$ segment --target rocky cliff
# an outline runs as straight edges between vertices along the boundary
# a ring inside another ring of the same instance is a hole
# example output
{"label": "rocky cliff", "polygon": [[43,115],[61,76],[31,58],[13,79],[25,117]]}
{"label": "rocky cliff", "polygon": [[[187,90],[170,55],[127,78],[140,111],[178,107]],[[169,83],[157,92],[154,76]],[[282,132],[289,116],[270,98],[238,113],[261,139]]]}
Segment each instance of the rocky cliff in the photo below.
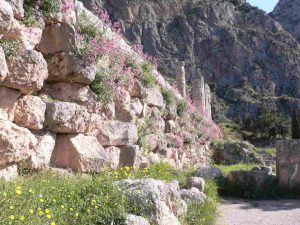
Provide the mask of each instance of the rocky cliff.
{"label": "rocky cliff", "polygon": [[272,13],[270,13],[271,17],[272,17],[276,20],[288,31],[300,42],[300,1],[298,0],[280,0],[278,4],[276,6]]}
{"label": "rocky cliff", "polygon": [[221,120],[224,116],[232,118],[243,117],[256,114],[257,110],[263,103],[270,108],[278,109],[291,113],[289,105],[298,100],[300,96],[300,45],[282,26],[263,11],[251,6],[243,1],[207,0],[191,0],[179,1],[175,0],[151,1],[106,0],[104,5],[115,20],[119,20],[126,36],[132,43],[142,43],[146,52],[157,57],[159,62],[159,69],[172,78],[175,73],[175,61],[180,60],[186,62],[188,81],[191,82],[192,77],[203,75],[205,79],[216,91],[218,99],[214,109],[214,117]]}
{"label": "rocky cliff", "polygon": [[153,162],[166,161],[177,167],[188,167],[209,163],[210,152],[206,144],[211,140],[220,136],[220,131],[213,121],[197,110],[173,88],[168,84],[154,66],[149,62],[150,58],[128,45],[113,25],[109,22],[107,13],[101,11],[94,14],[86,9],[80,1],[69,1],[55,2],[46,0],[37,2],[25,0],[24,5],[9,1],[0,0],[0,151],[0,173],[7,177],[13,177],[17,172],[17,167],[20,166],[34,170],[55,167],[84,172],[96,172],[105,167],[134,166],[132,167],[144,166]]}

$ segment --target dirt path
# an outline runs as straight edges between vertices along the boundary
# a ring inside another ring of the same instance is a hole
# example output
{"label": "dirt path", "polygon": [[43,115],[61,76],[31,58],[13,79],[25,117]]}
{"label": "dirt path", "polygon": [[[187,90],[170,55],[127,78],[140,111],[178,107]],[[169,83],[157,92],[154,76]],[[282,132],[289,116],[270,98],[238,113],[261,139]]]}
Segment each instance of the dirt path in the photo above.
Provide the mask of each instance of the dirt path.
{"label": "dirt path", "polygon": [[220,211],[221,215],[219,220],[217,224],[220,225],[300,225],[300,200],[279,200],[257,201],[249,201],[238,199],[230,198],[226,198],[221,201]]}

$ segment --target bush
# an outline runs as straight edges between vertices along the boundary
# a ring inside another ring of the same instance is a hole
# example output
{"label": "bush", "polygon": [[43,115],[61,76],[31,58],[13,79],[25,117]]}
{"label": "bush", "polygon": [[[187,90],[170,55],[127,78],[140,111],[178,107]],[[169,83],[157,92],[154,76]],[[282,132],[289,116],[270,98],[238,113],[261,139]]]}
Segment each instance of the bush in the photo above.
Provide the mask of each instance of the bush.
{"label": "bush", "polygon": [[161,88],[161,92],[165,102],[166,102],[167,105],[170,105],[174,103],[175,101],[175,96],[173,92],[172,91],[165,88]]}
{"label": "bush", "polygon": [[9,59],[10,59],[16,56],[18,52],[20,45],[20,41],[18,40],[0,40],[0,48],[1,46],[3,50],[6,58]]}
{"label": "bush", "polygon": [[0,217],[0,221],[4,224],[20,224],[24,225],[31,224],[66,224],[64,225],[75,224],[87,225],[96,224],[124,224],[126,210],[129,208],[127,199],[121,191],[113,185],[113,179],[106,173],[90,178],[75,177],[71,178],[63,177],[49,173],[44,173],[18,179],[16,182],[0,182],[0,190],[1,199],[0,208],[1,212]]}
{"label": "bush", "polygon": [[147,62],[144,62],[141,66],[142,73],[140,78],[143,85],[147,87],[154,87],[156,82],[156,80],[152,73],[153,68],[151,64],[150,63],[146,61]]}
{"label": "bush", "polygon": [[84,35],[88,40],[94,38],[98,37],[101,38],[102,34],[97,27],[95,23],[89,22],[89,19],[88,19],[86,14],[84,13],[82,13],[79,17],[76,22],[76,26],[79,28],[80,34]]}
{"label": "bush", "polygon": [[24,3],[25,16],[26,15],[32,15],[36,13],[37,12],[36,8],[38,7],[38,9],[41,13],[43,17],[47,18],[54,14],[58,13],[59,12],[61,7],[61,3],[56,0],[43,0],[39,1],[33,0],[25,0]]}
{"label": "bush", "polygon": [[108,103],[113,99],[114,89],[112,85],[110,85],[111,75],[108,73],[104,71],[98,71],[96,75],[95,79],[90,85],[91,90],[96,94],[100,102],[104,103],[104,104]]}
{"label": "bush", "polygon": [[207,197],[203,205],[197,201],[189,203],[188,206],[188,211],[183,223],[183,224],[190,225],[208,225],[215,224],[216,219],[218,216],[218,205],[219,201],[218,192],[218,187],[215,181],[211,180],[206,180],[205,191],[204,191]]}
{"label": "bush", "polygon": [[293,111],[292,122],[292,139],[300,139],[300,114],[299,110],[294,109]]}
{"label": "bush", "polygon": [[184,112],[186,112],[188,105],[186,100],[180,100],[177,104],[177,115],[179,116],[183,116]]}
{"label": "bush", "polygon": [[237,170],[251,171],[253,167],[257,166],[257,164],[253,164],[239,163],[240,164],[228,165],[215,165],[212,167],[219,168],[222,172],[222,174],[226,176],[230,171]]}

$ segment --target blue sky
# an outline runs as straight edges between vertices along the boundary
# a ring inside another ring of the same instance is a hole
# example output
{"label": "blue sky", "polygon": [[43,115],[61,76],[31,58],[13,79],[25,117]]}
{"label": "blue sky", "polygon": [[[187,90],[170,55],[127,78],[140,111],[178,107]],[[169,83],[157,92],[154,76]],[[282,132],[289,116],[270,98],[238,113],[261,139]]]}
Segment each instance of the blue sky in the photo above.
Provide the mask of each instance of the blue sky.
{"label": "blue sky", "polygon": [[273,11],[273,10],[275,6],[278,2],[278,0],[247,0],[251,5],[256,6],[264,10],[269,13],[269,12]]}

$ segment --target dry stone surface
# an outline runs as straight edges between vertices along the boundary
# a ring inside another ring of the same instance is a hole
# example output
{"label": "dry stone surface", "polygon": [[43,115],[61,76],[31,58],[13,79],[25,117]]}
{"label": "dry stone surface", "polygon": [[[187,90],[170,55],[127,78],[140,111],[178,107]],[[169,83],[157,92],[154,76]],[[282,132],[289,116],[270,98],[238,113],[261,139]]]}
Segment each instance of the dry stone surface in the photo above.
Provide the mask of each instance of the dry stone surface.
{"label": "dry stone surface", "polygon": [[90,120],[90,116],[87,111],[85,107],[79,105],[74,103],[64,102],[60,102],[56,101],[58,102],[53,102],[47,103],[46,111],[45,128],[54,132],[59,133],[81,133],[85,131]]}
{"label": "dry stone surface", "polygon": [[14,117],[14,113],[15,109],[18,99],[21,95],[18,91],[8,88],[0,86],[0,119],[8,120],[13,121]]}
{"label": "dry stone surface", "polygon": [[41,89],[45,80],[47,79],[48,75],[47,64],[41,53],[33,50],[28,50],[21,54],[19,54],[11,60],[8,61],[8,66],[10,73],[5,79],[3,84],[8,87],[20,90],[24,94],[29,94],[33,92]]}
{"label": "dry stone surface", "polygon": [[14,122],[20,126],[28,128],[34,130],[39,130],[43,128],[43,126],[45,119],[46,104],[40,98],[36,96],[26,95],[18,100],[15,110]]}
{"label": "dry stone surface", "polygon": [[81,171],[84,172],[99,172],[101,168],[102,168],[108,165],[108,156],[104,148],[100,145],[95,137],[87,136],[80,134],[70,134],[68,135],[58,135],[54,151],[52,156],[51,163],[53,166],[63,168],[69,168],[77,172]]}
{"label": "dry stone surface", "polygon": [[3,81],[8,74],[9,73],[7,64],[5,59],[5,55],[2,48],[0,46],[0,69],[1,67],[0,72],[0,84]]}
{"label": "dry stone surface", "polygon": [[0,0],[0,36],[6,33],[10,30],[13,19],[13,12],[12,8],[9,3],[3,0]]}
{"label": "dry stone surface", "polygon": [[35,137],[28,129],[20,127],[16,125],[11,122],[0,119],[0,167],[4,167],[4,166],[19,162],[28,158],[32,152],[35,145],[36,145],[37,141]]}

